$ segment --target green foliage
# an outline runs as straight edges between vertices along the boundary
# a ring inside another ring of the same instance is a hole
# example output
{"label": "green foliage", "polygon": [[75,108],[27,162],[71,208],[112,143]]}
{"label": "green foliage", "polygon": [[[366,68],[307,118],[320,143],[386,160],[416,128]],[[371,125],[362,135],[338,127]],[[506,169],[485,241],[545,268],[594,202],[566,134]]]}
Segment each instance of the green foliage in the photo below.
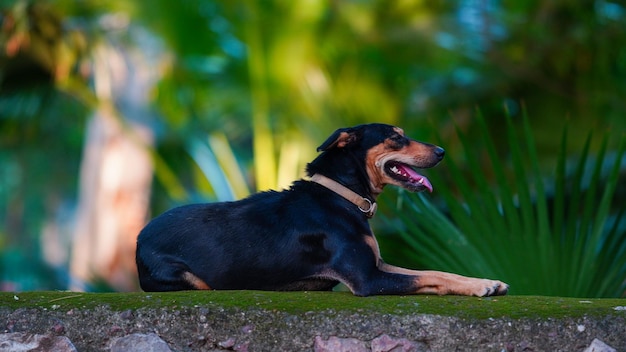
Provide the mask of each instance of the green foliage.
{"label": "green foliage", "polygon": [[212,191],[212,197],[218,201],[230,201],[242,198],[250,194],[243,172],[238,166],[238,162],[230,145],[226,137],[223,134],[215,133],[208,138],[208,144],[198,140],[192,140],[188,149],[194,160],[198,164]]}
{"label": "green foliage", "polygon": [[[626,127],[624,96],[626,92],[626,12],[622,3],[604,1],[543,0],[491,2],[389,1],[301,2],[271,0],[260,3],[228,0],[179,2],[164,1],[85,1],[10,0],[0,3],[0,204],[0,264],[2,273],[30,261],[45,266],[37,250],[43,224],[57,218],[69,229],[74,211],[85,122],[92,108],[102,104],[92,88],[95,59],[102,56],[95,48],[112,45],[127,53],[139,51],[162,61],[149,106],[160,115],[149,123],[156,136],[154,151],[155,180],[150,203],[155,214],[182,202],[238,198],[255,189],[280,188],[302,175],[305,163],[314,157],[317,144],[337,127],[377,121],[399,125],[411,136],[422,140],[429,132],[423,127],[427,118],[435,119],[446,149],[458,146],[449,118],[450,112],[467,131],[466,146],[482,139],[469,115],[475,105],[492,117],[504,101],[515,117],[521,100],[532,109],[532,122],[540,166],[551,162],[560,145],[554,134],[566,115],[570,118],[569,140],[584,140],[588,128],[622,130]],[[586,167],[595,165],[591,159],[578,170],[585,183],[575,188],[564,182],[544,191],[559,204],[540,205],[531,197],[531,207],[546,206],[552,228],[566,227],[571,206],[601,198],[602,188],[590,193],[587,184],[592,178]],[[467,184],[466,189],[491,189],[493,178]],[[593,211],[580,212],[582,226],[597,223]],[[564,181],[573,182],[566,164],[564,143],[561,170]],[[507,136],[492,136],[496,151],[507,145]],[[608,161],[616,147],[609,142],[605,153]],[[617,215],[611,209],[605,223],[610,225]],[[528,215],[519,218],[519,226],[526,225]],[[514,170],[505,170],[504,178],[509,180]],[[521,198],[514,208],[521,212],[523,202]],[[491,120],[486,122],[492,128],[501,121]],[[493,151],[493,159],[504,156]],[[592,142],[587,153],[595,150]]]}
{"label": "green foliage", "polygon": [[533,138],[527,118],[522,120],[521,137],[511,118],[507,118],[504,132],[508,141],[507,159],[500,157],[483,118],[479,115],[475,122],[480,126],[481,145],[457,129],[457,134],[463,147],[467,169],[453,156],[444,161],[450,177],[432,176],[435,192],[441,196],[441,205],[421,194],[400,193],[395,197],[384,197],[385,222],[398,230],[405,258],[415,266],[454,272],[473,276],[497,278],[509,283],[513,294],[532,294],[580,297],[620,297],[626,291],[626,221],[623,204],[612,207],[613,196],[619,181],[626,143],[623,134],[614,155],[606,154],[609,133],[604,135],[600,149],[594,153],[590,151],[591,132],[577,160],[570,160],[566,154],[567,130],[563,133],[560,152],[554,173],[545,175],[541,173]]}

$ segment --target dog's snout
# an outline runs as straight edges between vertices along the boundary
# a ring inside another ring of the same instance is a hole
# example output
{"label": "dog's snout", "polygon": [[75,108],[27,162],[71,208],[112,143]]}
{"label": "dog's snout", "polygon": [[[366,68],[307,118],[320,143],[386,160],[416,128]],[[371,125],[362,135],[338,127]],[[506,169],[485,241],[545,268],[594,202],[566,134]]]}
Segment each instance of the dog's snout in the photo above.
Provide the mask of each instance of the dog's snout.
{"label": "dog's snout", "polygon": [[442,160],[445,155],[445,150],[443,148],[439,147],[435,147],[434,149],[434,153],[438,160]]}

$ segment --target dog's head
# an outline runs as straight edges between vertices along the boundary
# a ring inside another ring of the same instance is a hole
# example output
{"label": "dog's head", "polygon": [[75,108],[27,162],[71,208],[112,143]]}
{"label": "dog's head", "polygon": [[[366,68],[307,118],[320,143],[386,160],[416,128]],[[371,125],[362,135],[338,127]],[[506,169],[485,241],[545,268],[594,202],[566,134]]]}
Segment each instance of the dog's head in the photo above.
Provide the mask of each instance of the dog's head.
{"label": "dog's head", "polygon": [[406,137],[402,128],[384,124],[366,124],[348,128],[342,128],[337,130],[319,147],[317,151],[330,151],[337,149],[354,152],[358,158],[363,158],[366,171],[373,191],[377,193],[381,192],[384,185],[390,184],[399,186],[413,192],[428,190],[432,192],[433,188],[429,180],[414,170],[428,168],[435,166],[443,159],[445,152],[442,148],[434,145],[417,141]]}

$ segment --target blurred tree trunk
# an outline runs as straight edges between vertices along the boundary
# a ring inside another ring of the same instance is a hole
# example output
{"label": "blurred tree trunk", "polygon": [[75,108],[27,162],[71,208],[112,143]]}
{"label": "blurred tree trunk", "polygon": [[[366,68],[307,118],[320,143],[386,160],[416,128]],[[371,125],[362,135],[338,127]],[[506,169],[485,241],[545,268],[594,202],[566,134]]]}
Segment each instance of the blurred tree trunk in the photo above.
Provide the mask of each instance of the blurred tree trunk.
{"label": "blurred tree trunk", "polygon": [[100,284],[119,291],[129,291],[138,289],[135,262],[136,236],[145,223],[149,210],[149,199],[153,169],[150,148],[153,142],[152,132],[146,125],[148,93],[156,78],[154,66],[147,62],[149,56],[115,49],[111,46],[101,46],[95,51],[94,69],[95,87],[99,103],[88,125],[81,168],[78,210],[70,269],[72,290],[87,290],[90,284]]}

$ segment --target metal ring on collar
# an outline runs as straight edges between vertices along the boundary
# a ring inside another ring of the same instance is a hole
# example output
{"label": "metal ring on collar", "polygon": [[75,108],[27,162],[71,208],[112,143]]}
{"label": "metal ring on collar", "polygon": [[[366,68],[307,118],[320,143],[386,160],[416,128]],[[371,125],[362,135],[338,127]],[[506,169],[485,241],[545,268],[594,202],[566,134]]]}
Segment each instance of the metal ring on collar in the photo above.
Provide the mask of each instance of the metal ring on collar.
{"label": "metal ring on collar", "polygon": [[357,207],[361,210],[361,211],[365,213],[369,213],[373,210],[375,206],[374,205],[370,200],[366,198],[361,198],[366,201],[369,205],[368,209],[364,209],[360,206]]}

